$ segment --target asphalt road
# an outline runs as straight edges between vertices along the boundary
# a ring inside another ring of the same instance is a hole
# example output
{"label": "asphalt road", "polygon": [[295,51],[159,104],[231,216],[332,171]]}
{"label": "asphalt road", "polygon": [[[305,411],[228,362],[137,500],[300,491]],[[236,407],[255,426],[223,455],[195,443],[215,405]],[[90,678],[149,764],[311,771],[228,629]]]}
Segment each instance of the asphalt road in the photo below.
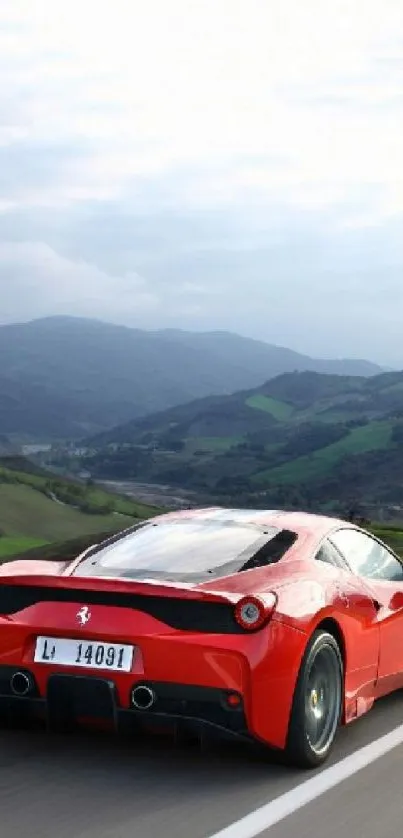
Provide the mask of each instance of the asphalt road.
{"label": "asphalt road", "polygon": [[[195,746],[174,745],[168,740],[155,738],[138,742],[102,734],[49,735],[41,731],[0,730],[0,838],[148,838],[210,838],[224,828],[288,791],[293,790],[314,774],[289,769],[241,745],[220,745],[202,752]],[[304,838],[325,834],[327,838],[344,838],[361,835],[371,838],[394,838],[402,832],[403,810],[403,746],[402,745],[261,834],[273,838]],[[368,716],[341,731],[330,765],[400,725],[403,719],[403,694],[397,694],[378,703]]]}

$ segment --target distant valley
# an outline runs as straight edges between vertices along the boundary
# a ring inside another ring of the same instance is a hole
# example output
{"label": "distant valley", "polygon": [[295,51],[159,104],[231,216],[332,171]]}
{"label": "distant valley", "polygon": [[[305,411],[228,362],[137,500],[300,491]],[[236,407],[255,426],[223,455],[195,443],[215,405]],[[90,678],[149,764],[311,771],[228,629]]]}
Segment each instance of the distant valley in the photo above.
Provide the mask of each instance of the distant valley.
{"label": "distant valley", "polygon": [[310,370],[322,373],[371,377],[382,369],[370,361],[313,359],[290,350],[225,332],[196,333],[174,330],[148,332],[85,319],[66,317],[52,317],[47,319],[0,327],[0,434],[9,438],[9,442],[77,440],[138,418],[204,397],[227,395],[243,389],[255,388],[285,372]]}
{"label": "distant valley", "polygon": [[306,373],[285,373],[257,388],[225,396],[201,399],[131,422],[89,439],[87,455],[78,461],[95,478],[165,484],[195,492],[199,497],[225,503],[300,506],[338,512],[361,503],[369,509],[396,507],[396,514],[403,502],[403,373],[385,373],[370,378]]}

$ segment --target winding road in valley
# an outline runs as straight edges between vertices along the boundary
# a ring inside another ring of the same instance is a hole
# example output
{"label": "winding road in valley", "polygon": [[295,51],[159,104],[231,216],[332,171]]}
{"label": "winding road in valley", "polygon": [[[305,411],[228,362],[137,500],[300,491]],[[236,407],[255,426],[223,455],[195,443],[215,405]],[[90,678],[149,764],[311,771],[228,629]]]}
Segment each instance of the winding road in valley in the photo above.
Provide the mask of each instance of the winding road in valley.
{"label": "winding road in valley", "polygon": [[0,838],[165,838],[252,838],[256,835],[274,838],[311,838],[316,835],[331,838],[394,838],[401,834],[403,817],[403,694],[396,694],[378,703],[368,716],[341,731],[332,758],[322,770],[307,773],[288,769],[277,761],[238,744],[217,744],[202,751],[195,745],[176,745],[169,740],[155,737],[138,741],[103,734],[78,732],[68,736],[47,734],[41,730],[0,730]]}

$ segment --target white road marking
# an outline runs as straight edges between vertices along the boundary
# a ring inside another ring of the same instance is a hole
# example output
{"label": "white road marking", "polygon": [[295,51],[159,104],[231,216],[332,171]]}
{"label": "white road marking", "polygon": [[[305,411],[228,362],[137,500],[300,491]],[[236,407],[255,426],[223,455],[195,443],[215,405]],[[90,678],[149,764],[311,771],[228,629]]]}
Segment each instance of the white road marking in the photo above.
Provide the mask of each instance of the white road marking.
{"label": "white road marking", "polygon": [[252,812],[231,825],[210,836],[210,838],[253,838],[295,812],[394,749],[403,743],[403,723],[387,734],[365,746],[330,767],[323,770],[291,790]]}

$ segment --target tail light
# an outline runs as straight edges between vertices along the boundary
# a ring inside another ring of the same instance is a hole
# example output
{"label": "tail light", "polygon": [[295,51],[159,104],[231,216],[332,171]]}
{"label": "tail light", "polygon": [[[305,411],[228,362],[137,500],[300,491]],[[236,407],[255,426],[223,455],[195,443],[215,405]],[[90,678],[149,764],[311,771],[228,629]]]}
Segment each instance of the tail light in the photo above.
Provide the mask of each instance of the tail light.
{"label": "tail light", "polygon": [[237,604],[235,610],[235,618],[238,623],[243,629],[252,631],[261,627],[268,621],[274,610],[276,602],[276,598],[274,594],[267,594],[264,600],[254,596],[244,596]]}

